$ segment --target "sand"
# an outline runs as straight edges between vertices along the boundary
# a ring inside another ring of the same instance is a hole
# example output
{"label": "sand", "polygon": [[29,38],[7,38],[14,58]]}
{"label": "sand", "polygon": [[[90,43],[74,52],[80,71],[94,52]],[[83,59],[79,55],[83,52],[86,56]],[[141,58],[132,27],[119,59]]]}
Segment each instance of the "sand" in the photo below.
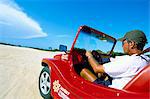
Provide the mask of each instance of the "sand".
{"label": "sand", "polygon": [[40,95],[38,85],[38,80],[40,72],[42,68],[41,63],[42,58],[52,58],[54,55],[60,53],[58,52],[54,52],[42,51],[34,49],[18,47],[9,46],[5,45],[0,45],[0,99],[42,99],[42,97]]}

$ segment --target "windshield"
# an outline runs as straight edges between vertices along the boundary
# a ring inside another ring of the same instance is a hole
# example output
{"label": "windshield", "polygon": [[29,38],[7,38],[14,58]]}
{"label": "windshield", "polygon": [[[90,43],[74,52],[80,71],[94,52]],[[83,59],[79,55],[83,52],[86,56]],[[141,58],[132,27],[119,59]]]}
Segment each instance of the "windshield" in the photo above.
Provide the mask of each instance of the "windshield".
{"label": "windshield", "polygon": [[94,33],[96,32],[89,30],[91,31],[87,30],[89,31],[85,30],[81,30],[78,37],[74,47],[76,50],[76,48],[79,49],[91,50],[89,51],[95,50],[103,54],[109,54],[113,47],[115,40],[108,36],[104,34],[100,33]]}

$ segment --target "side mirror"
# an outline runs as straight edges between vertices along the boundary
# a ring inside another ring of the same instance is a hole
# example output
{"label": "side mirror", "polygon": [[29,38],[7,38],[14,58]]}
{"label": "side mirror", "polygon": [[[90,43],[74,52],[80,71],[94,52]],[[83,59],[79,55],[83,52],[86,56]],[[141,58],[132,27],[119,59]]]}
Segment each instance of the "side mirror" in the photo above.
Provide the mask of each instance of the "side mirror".
{"label": "side mirror", "polygon": [[59,47],[59,51],[67,52],[67,46],[65,45],[60,45]]}

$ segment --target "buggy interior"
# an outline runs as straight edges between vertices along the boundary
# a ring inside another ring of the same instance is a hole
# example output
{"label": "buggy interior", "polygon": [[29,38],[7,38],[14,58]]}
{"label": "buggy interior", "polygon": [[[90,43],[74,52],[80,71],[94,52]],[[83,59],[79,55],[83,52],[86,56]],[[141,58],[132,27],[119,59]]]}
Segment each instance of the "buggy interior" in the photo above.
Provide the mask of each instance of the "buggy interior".
{"label": "buggy interior", "polygon": [[87,57],[85,55],[86,51],[89,50],[91,51],[93,56],[97,61],[99,64],[103,64],[108,62],[110,61],[110,57],[114,47],[116,43],[116,39],[105,34],[99,31],[93,29],[86,26],[84,26],[79,30],[78,34],[79,32],[78,39],[77,37],[76,42],[72,50],[72,56],[74,69],[79,76],[81,71],[84,68],[86,68],[90,70],[99,78],[104,79],[107,77],[111,80],[113,79],[108,75],[106,73],[100,74],[101,73],[95,74],[93,70],[89,64]]}
{"label": "buggy interior", "polygon": [[[73,56],[73,62],[74,68],[77,74],[80,75],[80,73],[83,68],[87,68],[88,69],[94,74],[98,77],[102,79],[106,79],[104,78],[109,77],[110,81],[111,80],[113,79],[108,75],[105,73],[106,74],[102,73],[104,74],[97,73],[99,74],[95,74],[93,70],[88,61],[87,57],[85,55],[86,50],[82,49],[75,49],[73,50],[73,54],[74,58]],[[109,62],[110,61],[109,58],[111,57],[105,54],[101,54],[97,51],[93,50],[92,53],[93,57],[96,59],[99,64],[103,64]]]}

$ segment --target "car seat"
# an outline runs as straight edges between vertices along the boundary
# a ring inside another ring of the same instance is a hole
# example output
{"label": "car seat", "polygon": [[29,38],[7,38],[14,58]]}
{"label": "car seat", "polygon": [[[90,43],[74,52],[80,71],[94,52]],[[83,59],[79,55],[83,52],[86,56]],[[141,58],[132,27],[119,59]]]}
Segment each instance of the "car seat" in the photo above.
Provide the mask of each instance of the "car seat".
{"label": "car seat", "polygon": [[150,92],[150,64],[145,67],[132,79],[123,89],[128,91],[139,92]]}

